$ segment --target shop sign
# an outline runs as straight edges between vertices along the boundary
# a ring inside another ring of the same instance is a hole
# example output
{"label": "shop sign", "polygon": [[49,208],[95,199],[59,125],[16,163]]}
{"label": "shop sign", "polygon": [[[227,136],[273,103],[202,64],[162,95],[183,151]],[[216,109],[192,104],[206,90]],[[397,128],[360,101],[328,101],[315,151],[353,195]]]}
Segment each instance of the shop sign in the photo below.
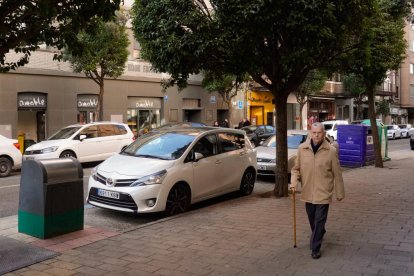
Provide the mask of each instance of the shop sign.
{"label": "shop sign", "polygon": [[47,95],[40,93],[19,93],[18,96],[18,107],[21,108],[46,108],[47,106]]}
{"label": "shop sign", "polygon": [[78,108],[88,108],[95,109],[98,107],[99,101],[98,95],[78,95],[78,99],[77,104]]}
{"label": "shop sign", "polygon": [[135,108],[139,109],[144,108],[157,109],[161,108],[161,99],[159,98],[148,98],[134,97],[130,97],[128,100],[128,107],[136,109]]}
{"label": "shop sign", "polygon": [[398,115],[398,108],[391,108],[390,111],[391,115],[392,114]]}

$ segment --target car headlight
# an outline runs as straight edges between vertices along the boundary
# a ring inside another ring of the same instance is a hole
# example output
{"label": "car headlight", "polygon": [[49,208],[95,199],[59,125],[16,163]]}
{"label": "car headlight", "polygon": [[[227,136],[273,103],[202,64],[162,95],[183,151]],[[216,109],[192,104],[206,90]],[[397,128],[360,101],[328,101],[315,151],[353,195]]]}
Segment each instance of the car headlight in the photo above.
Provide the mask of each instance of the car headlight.
{"label": "car headlight", "polygon": [[52,146],[52,147],[45,148],[40,150],[41,153],[47,153],[54,152],[60,147],[56,146]]}
{"label": "car headlight", "polygon": [[97,175],[97,171],[99,166],[96,166],[96,168],[95,166],[91,172],[91,175],[94,180],[97,181],[98,179]]}
{"label": "car headlight", "polygon": [[162,170],[162,171],[149,175],[142,177],[138,179],[130,185],[132,187],[137,186],[152,185],[157,184],[161,184],[162,182],[165,178],[167,174],[167,172],[166,170]]}

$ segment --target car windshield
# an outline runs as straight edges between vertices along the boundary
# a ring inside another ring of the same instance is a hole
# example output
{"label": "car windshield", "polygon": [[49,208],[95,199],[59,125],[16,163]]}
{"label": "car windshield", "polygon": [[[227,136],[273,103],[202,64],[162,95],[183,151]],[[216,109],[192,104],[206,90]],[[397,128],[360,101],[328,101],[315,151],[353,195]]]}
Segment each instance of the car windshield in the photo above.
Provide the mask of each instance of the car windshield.
{"label": "car windshield", "polygon": [[325,131],[326,130],[328,130],[332,129],[333,125],[334,124],[324,124]]}
{"label": "car windshield", "polygon": [[174,160],[180,158],[185,151],[195,138],[197,136],[183,133],[156,133],[154,134],[137,140],[131,144],[123,151],[120,153],[122,154],[139,157],[152,158],[167,160]]}
{"label": "car windshield", "polygon": [[392,126],[387,126],[388,131],[389,130],[393,130],[395,128]]}
{"label": "car windshield", "polygon": [[257,126],[249,126],[247,127],[243,127],[242,130],[243,130],[248,134],[253,133],[257,128]]}
{"label": "car windshield", "polygon": [[[288,144],[288,148],[293,149],[297,149],[299,146],[304,140],[304,139],[303,135],[289,135],[287,136]],[[274,135],[266,140],[263,144],[262,146],[267,147],[276,147],[276,136]]]}
{"label": "car windshield", "polygon": [[399,125],[400,128],[406,128],[408,126],[404,125]]}
{"label": "car windshield", "polygon": [[78,127],[69,127],[61,129],[46,140],[68,139],[66,138],[69,138],[81,128],[81,126],[76,126]]}

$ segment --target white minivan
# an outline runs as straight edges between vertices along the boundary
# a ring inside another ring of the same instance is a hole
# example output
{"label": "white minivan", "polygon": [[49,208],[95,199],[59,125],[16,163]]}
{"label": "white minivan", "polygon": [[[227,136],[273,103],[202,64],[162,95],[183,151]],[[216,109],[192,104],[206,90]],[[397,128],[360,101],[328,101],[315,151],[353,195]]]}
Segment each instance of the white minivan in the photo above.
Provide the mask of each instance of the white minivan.
{"label": "white minivan", "polygon": [[109,157],[119,152],[133,142],[134,136],[128,125],[122,123],[110,122],[93,122],[95,123],[71,125],[61,129],[46,140],[33,145],[27,148],[24,153],[23,160],[40,159],[63,158],[72,157],[76,158],[81,162],[91,162],[104,160]]}
{"label": "white minivan", "polygon": [[337,129],[338,125],[348,125],[348,121],[344,120],[330,120],[328,121],[321,122],[324,126],[326,134],[329,138],[335,141],[337,140]]}
{"label": "white minivan", "polygon": [[150,133],[137,140],[120,153],[109,158],[94,169],[89,180],[88,195],[87,202],[95,206],[125,212],[144,213],[165,211],[169,215],[174,215],[188,210],[191,204],[230,192],[238,191],[243,195],[248,195],[252,193],[256,177],[256,153],[244,131],[226,128],[202,127],[189,127],[180,129],[174,129]]}

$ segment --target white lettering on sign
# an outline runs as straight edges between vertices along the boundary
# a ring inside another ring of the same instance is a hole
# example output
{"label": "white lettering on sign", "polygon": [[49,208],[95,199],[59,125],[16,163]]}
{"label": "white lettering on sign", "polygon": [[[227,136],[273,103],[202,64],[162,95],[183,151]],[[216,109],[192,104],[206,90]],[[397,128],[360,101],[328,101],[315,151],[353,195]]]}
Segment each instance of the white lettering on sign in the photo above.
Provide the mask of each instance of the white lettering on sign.
{"label": "white lettering on sign", "polygon": [[94,99],[89,99],[89,102],[88,100],[84,101],[80,100],[78,102],[78,107],[97,107],[98,105],[98,100]]}
{"label": "white lettering on sign", "polygon": [[132,64],[128,64],[127,69],[128,67],[128,71],[142,72],[141,71],[141,65]]}
{"label": "white lettering on sign", "polygon": [[145,101],[137,102],[136,103],[136,107],[139,108],[149,108],[154,106],[154,102],[146,100]]}
{"label": "white lettering on sign", "polygon": [[30,107],[45,106],[45,99],[41,99],[38,97],[36,98],[28,99],[22,100],[24,99],[19,100],[19,106],[22,107]]}

